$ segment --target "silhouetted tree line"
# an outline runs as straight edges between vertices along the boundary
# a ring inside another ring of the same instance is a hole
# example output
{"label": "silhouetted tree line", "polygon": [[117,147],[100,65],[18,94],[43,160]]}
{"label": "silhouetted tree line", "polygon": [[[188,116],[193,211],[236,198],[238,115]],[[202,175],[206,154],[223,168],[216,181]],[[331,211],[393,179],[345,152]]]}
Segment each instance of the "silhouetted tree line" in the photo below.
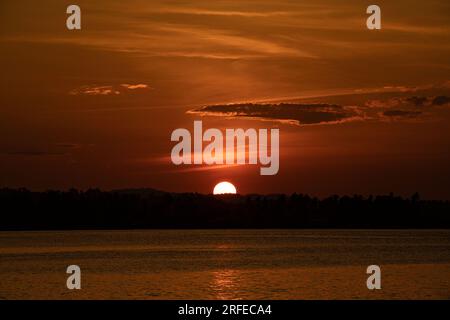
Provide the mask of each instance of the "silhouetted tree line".
{"label": "silhouetted tree line", "polygon": [[0,189],[0,230],[100,229],[191,228],[450,228],[450,202],[420,200],[418,193],[409,198],[387,195],[365,197],[360,195],[348,196],[333,196],[321,199],[302,194],[250,195],[231,195],[217,196],[192,193],[170,193],[147,189],[112,191],[105,192],[97,189],[60,191],[32,192],[25,189]]}

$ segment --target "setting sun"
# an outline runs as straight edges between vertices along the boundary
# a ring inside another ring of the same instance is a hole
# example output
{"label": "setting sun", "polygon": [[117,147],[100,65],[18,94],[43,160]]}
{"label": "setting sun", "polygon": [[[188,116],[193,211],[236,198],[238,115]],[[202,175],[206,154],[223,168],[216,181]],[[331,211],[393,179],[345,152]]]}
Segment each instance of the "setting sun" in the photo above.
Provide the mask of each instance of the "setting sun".
{"label": "setting sun", "polygon": [[235,194],[237,193],[236,189],[234,185],[228,182],[219,182],[214,188],[213,193],[214,195],[223,194]]}

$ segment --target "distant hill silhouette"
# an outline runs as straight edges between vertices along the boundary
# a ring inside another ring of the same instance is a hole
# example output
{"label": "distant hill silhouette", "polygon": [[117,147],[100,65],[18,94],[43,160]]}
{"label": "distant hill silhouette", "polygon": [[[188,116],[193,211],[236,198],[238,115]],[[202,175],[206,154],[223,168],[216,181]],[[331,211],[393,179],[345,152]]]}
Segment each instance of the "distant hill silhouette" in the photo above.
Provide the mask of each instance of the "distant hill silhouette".
{"label": "distant hill silhouette", "polygon": [[302,194],[246,195],[231,195],[217,196],[192,193],[171,193],[150,189],[136,189],[108,191],[101,191],[97,189],[60,191],[33,192],[25,189],[0,189],[0,230],[132,229],[161,228],[450,228],[450,202],[421,200],[418,193],[406,199],[392,194],[366,197],[358,195],[350,196],[339,196],[335,195],[321,199]]}

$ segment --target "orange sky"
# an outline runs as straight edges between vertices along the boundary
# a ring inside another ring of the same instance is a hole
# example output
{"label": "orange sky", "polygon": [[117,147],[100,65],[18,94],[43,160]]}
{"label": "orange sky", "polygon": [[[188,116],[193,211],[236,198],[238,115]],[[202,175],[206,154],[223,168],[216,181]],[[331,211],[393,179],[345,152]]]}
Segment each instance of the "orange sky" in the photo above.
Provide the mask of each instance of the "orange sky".
{"label": "orange sky", "polygon": [[[447,0],[425,1],[377,1],[382,10],[382,31],[370,31],[365,28],[367,1],[294,1],[282,0],[222,1],[76,1],[82,11],[82,31],[68,31],[65,26],[67,2],[54,0],[30,1],[3,0],[0,5],[1,76],[0,81],[0,186],[17,187],[23,186],[34,189],[99,187],[104,189],[142,187],[151,187],[171,191],[211,192],[215,183],[224,179],[232,181],[241,193],[299,192],[317,195],[392,192],[408,195],[418,190],[427,198],[450,198],[450,136],[448,125],[450,118],[450,4]],[[280,128],[280,170],[277,176],[259,176],[259,166],[242,166],[226,168],[176,167],[170,163],[170,134],[174,129],[183,127],[191,130],[195,119],[202,119],[205,128]],[[206,106],[248,102],[257,104],[286,102],[298,105],[300,111],[287,115],[299,123],[288,124],[278,121],[284,119],[280,113],[272,112],[269,119],[249,119],[253,114],[231,119],[218,112],[207,117],[193,111]],[[337,105],[345,112],[342,121],[328,122],[324,113],[317,112],[308,123],[301,106],[313,103]]]}

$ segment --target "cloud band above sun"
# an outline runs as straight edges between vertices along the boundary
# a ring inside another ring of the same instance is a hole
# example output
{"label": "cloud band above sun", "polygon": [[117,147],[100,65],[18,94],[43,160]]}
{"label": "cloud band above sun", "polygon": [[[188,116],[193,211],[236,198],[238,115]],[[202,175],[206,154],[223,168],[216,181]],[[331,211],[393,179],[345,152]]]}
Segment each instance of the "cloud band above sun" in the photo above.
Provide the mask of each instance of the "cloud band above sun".
{"label": "cloud band above sun", "polygon": [[305,125],[342,122],[352,120],[359,115],[352,107],[346,107],[334,104],[313,104],[287,103],[273,104],[243,103],[241,104],[217,105],[207,106],[189,111],[192,114],[198,114],[204,116],[210,115],[215,116],[238,117],[245,117],[263,120],[270,120],[283,122],[300,125]]}
{"label": "cloud band above sun", "polygon": [[438,112],[443,108],[447,108],[450,104],[450,97],[445,95],[437,96],[407,96],[395,97],[383,100],[367,100],[364,104],[353,106],[345,106],[337,104],[325,103],[244,103],[228,104],[210,105],[198,108],[188,111],[188,114],[203,116],[217,116],[229,118],[245,118],[266,121],[275,121],[295,125],[305,125],[334,124],[353,121],[372,120],[384,121],[416,119]]}

